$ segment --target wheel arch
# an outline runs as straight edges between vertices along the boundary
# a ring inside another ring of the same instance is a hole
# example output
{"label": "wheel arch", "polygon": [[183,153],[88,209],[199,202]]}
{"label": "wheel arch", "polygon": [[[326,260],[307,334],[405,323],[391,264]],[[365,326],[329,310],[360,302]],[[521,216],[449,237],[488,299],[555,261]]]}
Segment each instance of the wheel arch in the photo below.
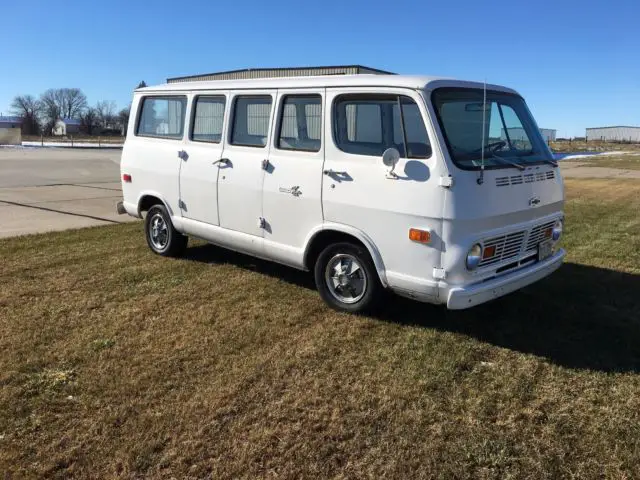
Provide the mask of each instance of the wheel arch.
{"label": "wheel arch", "polygon": [[306,269],[313,270],[314,265],[317,258],[323,249],[330,244],[343,241],[347,241],[361,245],[365,247],[369,253],[378,274],[381,283],[386,288],[388,284],[386,277],[386,272],[382,258],[379,251],[372,240],[363,232],[355,228],[344,225],[334,224],[326,224],[316,229],[309,234],[303,256],[303,262]]}
{"label": "wheel arch", "polygon": [[140,194],[137,204],[137,212],[139,217],[142,217],[142,212],[148,211],[152,206],[158,204],[162,204],[166,208],[169,213],[169,215],[173,216],[173,212],[171,208],[165,198],[160,194],[156,192],[152,191],[148,191]]}

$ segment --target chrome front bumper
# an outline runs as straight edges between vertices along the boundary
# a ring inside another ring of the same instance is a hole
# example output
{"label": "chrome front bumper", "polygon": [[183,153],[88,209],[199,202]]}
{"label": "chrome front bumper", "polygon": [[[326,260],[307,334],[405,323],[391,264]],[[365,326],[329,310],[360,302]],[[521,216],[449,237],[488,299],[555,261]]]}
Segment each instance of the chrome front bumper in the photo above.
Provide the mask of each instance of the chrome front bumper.
{"label": "chrome front bumper", "polygon": [[565,250],[561,249],[551,257],[544,261],[503,276],[476,284],[464,287],[454,287],[449,290],[447,301],[447,309],[465,309],[505,295],[512,292],[529,285],[549,275],[560,267],[566,254]]}

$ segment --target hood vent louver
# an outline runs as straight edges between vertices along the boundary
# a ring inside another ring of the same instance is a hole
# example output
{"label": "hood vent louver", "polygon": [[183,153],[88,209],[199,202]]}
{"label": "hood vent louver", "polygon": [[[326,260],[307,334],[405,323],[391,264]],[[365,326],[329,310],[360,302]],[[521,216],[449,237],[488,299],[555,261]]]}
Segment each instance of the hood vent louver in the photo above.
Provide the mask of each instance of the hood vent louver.
{"label": "hood vent louver", "polygon": [[496,186],[501,187],[513,185],[519,185],[525,183],[531,183],[538,182],[555,179],[555,172],[551,170],[544,173],[540,172],[533,174],[516,175],[510,176],[496,177]]}

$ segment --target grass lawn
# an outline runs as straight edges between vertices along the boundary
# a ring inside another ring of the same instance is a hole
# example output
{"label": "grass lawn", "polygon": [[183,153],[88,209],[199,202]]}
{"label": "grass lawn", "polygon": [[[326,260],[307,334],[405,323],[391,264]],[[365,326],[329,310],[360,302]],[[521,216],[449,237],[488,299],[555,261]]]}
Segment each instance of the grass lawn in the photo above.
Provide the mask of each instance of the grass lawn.
{"label": "grass lawn", "polygon": [[606,155],[580,158],[575,160],[585,165],[583,166],[596,167],[608,167],[622,169],[640,170],[640,154],[634,154],[610,155]]}
{"label": "grass lawn", "polygon": [[295,478],[639,478],[640,468],[640,182],[615,180],[569,180],[565,245],[570,253],[567,263],[551,277],[518,293],[468,311],[455,312],[390,296],[375,317],[356,317],[329,311],[315,293],[310,275],[199,243],[192,244],[185,259],[164,259],[148,252],[139,223],[0,240],[0,470],[6,478],[30,477]]}
{"label": "grass lawn", "polygon": [[621,151],[633,151],[640,150],[640,144],[636,143],[619,143],[595,141],[586,142],[584,141],[573,141],[571,142],[565,141],[559,142],[551,142],[550,146],[553,151],[558,153],[563,152],[598,152]]}

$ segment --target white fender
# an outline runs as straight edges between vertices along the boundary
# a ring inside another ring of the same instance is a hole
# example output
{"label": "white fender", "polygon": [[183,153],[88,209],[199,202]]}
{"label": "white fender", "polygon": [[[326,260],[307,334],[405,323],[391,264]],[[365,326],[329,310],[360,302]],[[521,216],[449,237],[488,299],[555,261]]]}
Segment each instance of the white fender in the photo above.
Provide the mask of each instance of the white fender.
{"label": "white fender", "polygon": [[305,239],[304,258],[306,258],[310,246],[316,235],[323,231],[334,231],[344,233],[353,236],[363,243],[369,252],[382,284],[386,288],[388,284],[386,276],[386,270],[380,253],[372,239],[362,231],[352,226],[335,223],[327,222],[312,229]]}

